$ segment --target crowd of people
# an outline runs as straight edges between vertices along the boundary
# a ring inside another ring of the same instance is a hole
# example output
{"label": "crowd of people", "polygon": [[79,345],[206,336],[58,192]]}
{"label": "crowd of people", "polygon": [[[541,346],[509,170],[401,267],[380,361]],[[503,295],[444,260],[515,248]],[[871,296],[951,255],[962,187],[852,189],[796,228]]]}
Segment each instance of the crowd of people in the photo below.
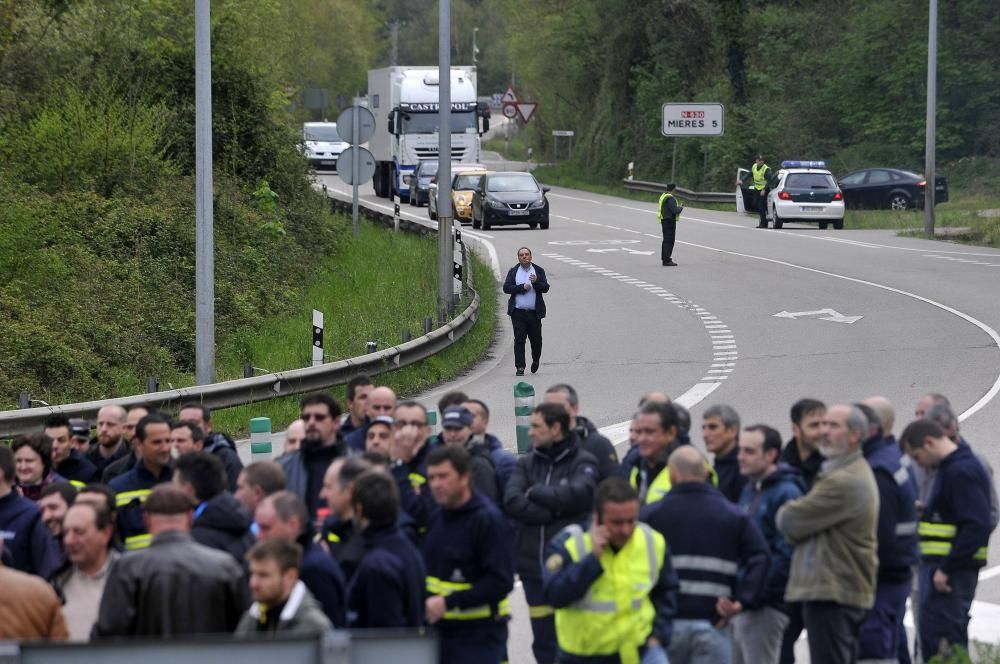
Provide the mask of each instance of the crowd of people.
{"label": "crowd of people", "polygon": [[[306,395],[278,460],[241,464],[232,439],[212,429],[210,410],[199,404],[185,404],[174,417],[145,407],[106,406],[91,423],[53,414],[42,430],[0,446],[0,639],[67,639],[78,641],[230,632],[240,637],[281,633],[316,634],[332,629],[434,628],[442,662],[498,664],[507,661],[508,624],[515,579],[524,587],[536,663],[773,663],[794,661],[794,644],[806,630],[811,662],[911,661],[967,646],[969,612],[991,533],[1000,516],[990,467],[959,434],[958,420],[944,395],[927,394],[916,406],[914,419],[895,438],[895,410],[883,396],[833,406],[805,398],[790,406],[791,440],[766,423],[745,425],[736,409],[719,403],[703,410],[701,429],[704,452],[694,444],[690,413],[661,392],[643,395],[631,423],[628,448],[622,456],[581,412],[578,394],[569,384],[552,385],[530,415],[531,451],[516,457],[489,428],[489,405],[461,392],[449,392],[437,403],[441,430],[435,433],[425,407],[359,375],[347,387],[347,413],[327,392]],[[912,595],[918,636],[910,645],[902,621]]]}

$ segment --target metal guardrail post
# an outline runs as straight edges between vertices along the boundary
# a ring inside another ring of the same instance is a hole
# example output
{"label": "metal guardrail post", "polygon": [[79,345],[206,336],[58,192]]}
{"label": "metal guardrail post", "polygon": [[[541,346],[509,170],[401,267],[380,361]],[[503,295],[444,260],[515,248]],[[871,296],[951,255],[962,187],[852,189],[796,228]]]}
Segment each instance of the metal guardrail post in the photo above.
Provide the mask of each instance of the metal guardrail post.
{"label": "metal guardrail post", "polygon": [[159,391],[159,381],[154,377],[148,377],[146,384],[146,393],[154,393]]}
{"label": "metal guardrail post", "polygon": [[402,343],[408,343],[412,338],[411,332],[408,328],[404,328],[402,332]]}
{"label": "metal guardrail post", "polygon": [[31,400],[30,393],[26,392],[20,392],[18,399],[18,409],[26,409],[30,408]]}
{"label": "metal guardrail post", "polygon": [[254,368],[251,362],[248,361],[243,363],[243,378],[250,378],[254,376]]}
{"label": "metal guardrail post", "polygon": [[376,341],[368,341],[366,345],[366,353],[370,354],[376,352],[378,345]]}
{"label": "metal guardrail post", "polygon": [[424,334],[429,334],[433,329],[433,321],[431,317],[425,317],[424,322]]}

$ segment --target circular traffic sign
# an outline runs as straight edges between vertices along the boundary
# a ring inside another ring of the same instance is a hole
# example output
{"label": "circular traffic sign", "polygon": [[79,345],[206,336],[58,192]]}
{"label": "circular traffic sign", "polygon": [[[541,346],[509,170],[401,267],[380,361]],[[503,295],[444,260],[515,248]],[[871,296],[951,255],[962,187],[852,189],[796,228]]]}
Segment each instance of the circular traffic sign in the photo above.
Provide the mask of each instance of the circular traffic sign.
{"label": "circular traffic sign", "polygon": [[[375,170],[375,161],[371,152],[362,147],[353,146],[344,150],[338,158],[337,167],[338,176],[348,185],[363,184],[371,179]],[[355,160],[358,160],[358,178],[356,184],[353,178]]]}
{"label": "circular traffic sign", "polygon": [[512,119],[516,117],[518,112],[515,104],[507,102],[502,105],[502,114],[509,119]]}
{"label": "circular traffic sign", "polygon": [[[368,141],[374,133],[375,127],[375,119],[370,110],[364,107],[355,105],[347,108],[337,117],[337,132],[344,142],[359,145]],[[357,116],[359,137],[356,144],[353,139],[353,124],[356,114]]]}

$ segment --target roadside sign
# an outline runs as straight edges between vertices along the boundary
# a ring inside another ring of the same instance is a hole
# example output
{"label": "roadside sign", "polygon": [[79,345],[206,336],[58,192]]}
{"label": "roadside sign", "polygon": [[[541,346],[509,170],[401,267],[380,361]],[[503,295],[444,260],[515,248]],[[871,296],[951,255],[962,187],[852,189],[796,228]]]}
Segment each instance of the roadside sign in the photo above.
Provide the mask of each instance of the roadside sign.
{"label": "roadside sign", "polygon": [[683,136],[721,136],[724,132],[724,105],[717,103],[665,103],[662,107],[662,118],[661,131],[662,135],[674,137]]}
{"label": "roadside sign", "polygon": [[343,141],[353,145],[353,138],[352,133],[353,129],[354,115],[357,114],[359,136],[358,141],[358,145],[368,141],[374,133],[375,127],[375,121],[374,116],[369,109],[359,106],[350,106],[340,113],[337,122],[337,131]]}
{"label": "roadside sign", "polygon": [[552,130],[552,136],[557,137],[572,137],[575,135],[573,130]]}
{"label": "roadside sign", "polygon": [[502,113],[505,117],[509,119],[513,119],[517,116],[518,112],[517,108],[515,104],[511,102],[504,102],[501,109]]}
{"label": "roadside sign", "polygon": [[[344,150],[338,158],[337,171],[342,181],[349,185],[362,184],[370,180],[374,174],[375,168],[375,161],[371,152],[361,146],[353,146]],[[356,183],[353,178],[355,160],[358,160],[358,179]]]}
{"label": "roadside sign", "polygon": [[527,102],[517,102],[516,107],[518,112],[521,116],[522,120],[526,123],[530,120],[537,107],[537,103]]}
{"label": "roadside sign", "polygon": [[513,104],[517,104],[518,98],[512,87],[509,85],[505,92],[501,98],[501,103],[504,104],[509,103]]}

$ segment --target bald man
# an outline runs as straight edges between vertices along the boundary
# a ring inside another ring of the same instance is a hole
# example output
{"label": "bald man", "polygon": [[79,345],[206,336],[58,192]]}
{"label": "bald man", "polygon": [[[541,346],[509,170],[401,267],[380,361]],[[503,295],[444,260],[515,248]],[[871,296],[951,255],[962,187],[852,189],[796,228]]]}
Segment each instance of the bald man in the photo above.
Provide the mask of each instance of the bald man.
{"label": "bald man", "polygon": [[886,397],[878,395],[873,395],[862,400],[862,404],[866,405],[874,410],[880,419],[885,439],[895,441],[893,433],[895,418],[895,410],[891,403]]}
{"label": "bald man", "polygon": [[386,386],[379,386],[374,388],[368,393],[364,423],[343,438],[349,449],[356,453],[363,453],[365,448],[368,426],[376,417],[392,417],[397,403],[397,396],[393,390]]}
{"label": "bald man", "polygon": [[752,518],[709,483],[705,457],[694,446],[680,446],[670,454],[668,465],[672,488],[663,498],[643,508],[639,518],[665,536],[680,583],[678,610],[674,620],[674,633],[668,649],[669,660],[681,662],[692,661],[695,654],[700,655],[697,661],[730,662],[732,655],[731,635],[726,628],[730,619],[751,606],[762,591],[767,578],[769,551],[766,541]]}
{"label": "bald man", "polygon": [[102,472],[107,466],[129,454],[130,448],[128,441],[124,438],[124,430],[127,414],[124,408],[115,404],[102,407],[98,412],[96,427],[96,445],[92,445],[86,453],[86,458]]}

